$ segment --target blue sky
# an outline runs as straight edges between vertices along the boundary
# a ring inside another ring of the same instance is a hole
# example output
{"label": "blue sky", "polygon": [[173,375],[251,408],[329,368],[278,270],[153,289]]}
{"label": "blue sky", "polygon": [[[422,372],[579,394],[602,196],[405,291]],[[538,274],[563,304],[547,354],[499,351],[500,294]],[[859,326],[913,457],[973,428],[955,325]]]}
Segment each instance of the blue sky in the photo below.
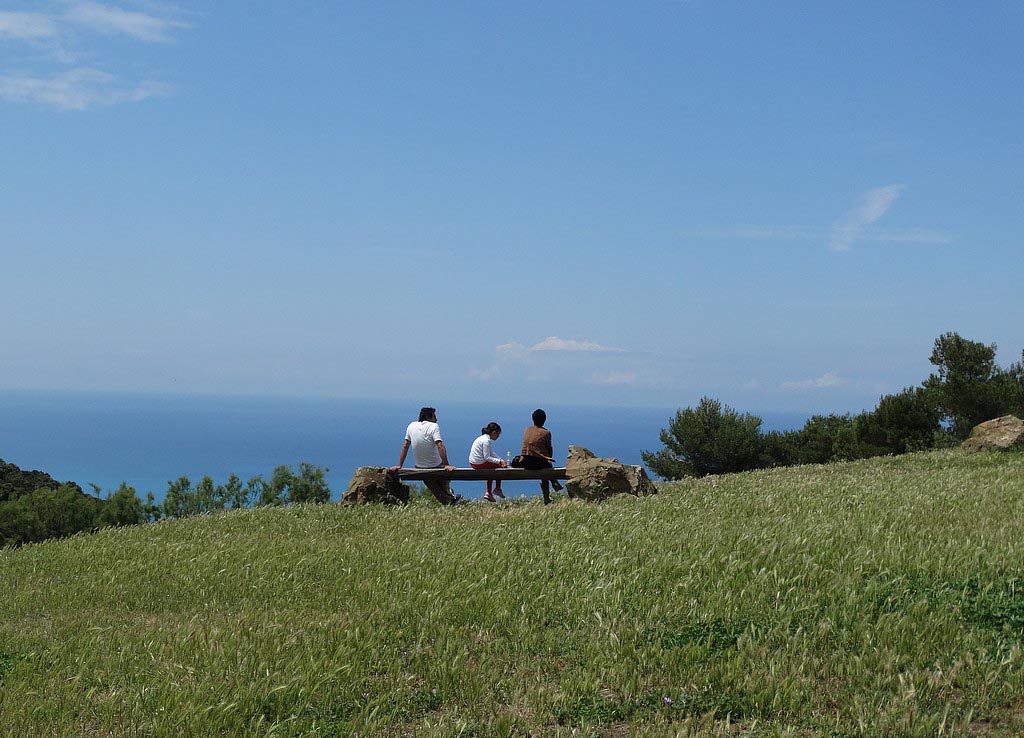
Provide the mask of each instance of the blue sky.
{"label": "blue sky", "polygon": [[1024,98],[1021,94],[1023,3],[681,1],[215,2],[0,1],[0,389],[60,389],[410,398],[420,403],[494,398],[519,402],[686,406],[708,394],[746,411],[831,412],[873,407],[880,395],[924,380],[933,340],[946,330],[999,346],[1003,365],[1019,359],[1024,340],[1021,280]]}

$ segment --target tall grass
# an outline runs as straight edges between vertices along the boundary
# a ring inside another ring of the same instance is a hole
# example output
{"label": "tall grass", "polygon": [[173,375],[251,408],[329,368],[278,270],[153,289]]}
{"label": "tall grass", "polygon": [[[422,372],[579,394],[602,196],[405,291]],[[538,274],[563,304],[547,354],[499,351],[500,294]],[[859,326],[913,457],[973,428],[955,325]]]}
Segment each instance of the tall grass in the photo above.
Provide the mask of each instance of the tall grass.
{"label": "tall grass", "polygon": [[602,505],[562,502],[545,508],[537,501],[501,506],[350,508],[330,505],[237,511],[100,533],[0,552],[0,736],[673,736],[677,735],[852,736],[1017,735],[1024,731],[1024,457],[935,452],[847,464],[756,472],[673,484],[651,498],[618,498]]}

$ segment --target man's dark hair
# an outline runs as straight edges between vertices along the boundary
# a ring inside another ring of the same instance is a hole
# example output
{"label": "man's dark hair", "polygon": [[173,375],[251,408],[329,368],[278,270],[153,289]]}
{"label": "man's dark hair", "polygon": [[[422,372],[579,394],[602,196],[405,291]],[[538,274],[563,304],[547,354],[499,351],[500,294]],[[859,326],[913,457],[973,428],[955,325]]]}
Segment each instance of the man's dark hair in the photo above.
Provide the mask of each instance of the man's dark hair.
{"label": "man's dark hair", "polygon": [[541,428],[546,421],[546,415],[545,411],[541,409],[538,409],[533,412],[532,417],[534,424]]}
{"label": "man's dark hair", "polygon": [[432,421],[436,416],[436,409],[431,407],[424,407],[420,409],[419,418],[419,422],[428,421]]}

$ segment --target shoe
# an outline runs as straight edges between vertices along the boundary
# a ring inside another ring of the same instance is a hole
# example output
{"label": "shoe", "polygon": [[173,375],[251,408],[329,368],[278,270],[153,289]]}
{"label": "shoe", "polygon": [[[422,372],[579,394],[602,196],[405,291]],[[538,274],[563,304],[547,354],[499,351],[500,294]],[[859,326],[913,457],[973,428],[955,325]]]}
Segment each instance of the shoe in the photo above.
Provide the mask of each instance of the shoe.
{"label": "shoe", "polygon": [[503,500],[506,499],[504,494],[503,494],[502,490],[498,489],[494,489],[493,494],[494,496]]}
{"label": "shoe", "polygon": [[549,492],[545,490],[542,494],[543,494],[543,505],[547,505],[551,503]]}
{"label": "shoe", "polygon": [[485,501],[493,503],[496,503],[496,499],[493,495],[489,493],[485,493],[482,498]]}
{"label": "shoe", "polygon": [[557,480],[552,480],[552,486],[555,491],[560,491],[563,489],[563,485]]}

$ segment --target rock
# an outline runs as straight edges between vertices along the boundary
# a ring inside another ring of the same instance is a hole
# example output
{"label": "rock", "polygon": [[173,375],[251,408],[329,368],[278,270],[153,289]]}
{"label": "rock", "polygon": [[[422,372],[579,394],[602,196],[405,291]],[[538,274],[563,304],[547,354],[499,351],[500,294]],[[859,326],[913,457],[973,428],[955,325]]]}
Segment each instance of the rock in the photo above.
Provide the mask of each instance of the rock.
{"label": "rock", "polygon": [[646,474],[642,467],[622,464],[615,458],[599,458],[587,449],[579,446],[570,446],[566,466],[567,479],[566,488],[569,497],[593,501],[600,501],[617,494],[647,495],[656,493],[656,489]]}
{"label": "rock", "polygon": [[409,499],[409,489],[396,478],[388,474],[388,470],[384,467],[367,467],[358,467],[351,479],[348,487],[342,497],[342,502],[349,504],[366,504],[370,503],[391,504],[407,504]]}
{"label": "rock", "polygon": [[977,425],[972,431],[971,436],[960,445],[963,449],[974,451],[979,451],[989,449],[1007,449],[1017,446],[1024,446],[1024,422],[1013,415],[1006,415]]}
{"label": "rock", "polygon": [[639,465],[628,465],[624,467],[628,478],[633,489],[632,493],[641,496],[657,494],[657,489],[648,476],[643,466]]}

